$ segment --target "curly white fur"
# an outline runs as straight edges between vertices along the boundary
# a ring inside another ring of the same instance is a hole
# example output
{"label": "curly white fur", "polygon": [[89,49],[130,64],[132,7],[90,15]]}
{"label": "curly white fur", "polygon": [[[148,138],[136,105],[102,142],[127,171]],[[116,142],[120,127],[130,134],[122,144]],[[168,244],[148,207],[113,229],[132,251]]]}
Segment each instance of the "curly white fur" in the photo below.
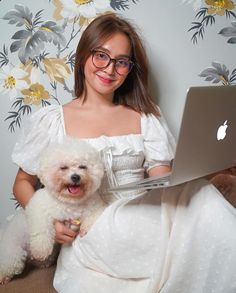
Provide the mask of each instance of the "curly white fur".
{"label": "curly white fur", "polygon": [[30,258],[40,261],[47,261],[52,253],[55,243],[54,239],[55,235],[54,222],[56,220],[64,221],[79,218],[81,222],[80,232],[80,236],[86,234],[88,230],[105,208],[105,204],[96,191],[99,187],[104,173],[103,165],[100,156],[98,152],[88,144],[80,140],[66,138],[62,144],[56,144],[49,147],[41,157],[38,177],[45,187],[35,192],[25,209],[18,211],[11,221],[7,223],[2,232],[0,247],[0,283],[6,283],[15,275],[21,273],[25,265],[26,260]]}

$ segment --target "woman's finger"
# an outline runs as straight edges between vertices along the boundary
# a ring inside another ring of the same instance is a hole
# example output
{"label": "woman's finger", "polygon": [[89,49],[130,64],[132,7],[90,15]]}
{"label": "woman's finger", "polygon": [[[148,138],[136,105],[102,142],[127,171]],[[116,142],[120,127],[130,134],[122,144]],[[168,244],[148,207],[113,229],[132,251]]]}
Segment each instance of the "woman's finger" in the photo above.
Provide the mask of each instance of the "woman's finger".
{"label": "woman's finger", "polygon": [[74,240],[77,235],[77,233],[76,232],[72,230],[68,227],[62,222],[58,221],[56,221],[55,224],[55,238],[56,242],[60,243],[61,244],[70,243]]}

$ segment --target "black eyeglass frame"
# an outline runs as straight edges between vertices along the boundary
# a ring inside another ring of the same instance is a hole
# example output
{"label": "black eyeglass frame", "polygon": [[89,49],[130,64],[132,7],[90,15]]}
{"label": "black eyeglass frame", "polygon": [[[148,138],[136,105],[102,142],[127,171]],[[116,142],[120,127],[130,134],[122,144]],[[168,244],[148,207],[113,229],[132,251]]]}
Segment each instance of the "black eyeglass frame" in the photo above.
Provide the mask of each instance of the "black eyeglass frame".
{"label": "black eyeglass frame", "polygon": [[[95,49],[91,51],[92,57],[92,62],[95,67],[100,69],[104,69],[108,67],[111,63],[112,61],[114,64],[114,66],[116,73],[122,76],[122,75],[126,75],[124,74],[120,74],[117,70],[116,65],[117,61],[122,60],[122,58],[111,58],[109,54],[103,51],[98,49]],[[98,53],[96,52],[100,52],[108,56],[109,60],[106,66],[102,66],[102,67],[95,65],[94,60],[93,61],[95,53]],[[127,60],[128,64],[129,62],[129,69],[127,73],[125,74],[129,74],[134,66],[135,64],[132,60],[128,59]]]}

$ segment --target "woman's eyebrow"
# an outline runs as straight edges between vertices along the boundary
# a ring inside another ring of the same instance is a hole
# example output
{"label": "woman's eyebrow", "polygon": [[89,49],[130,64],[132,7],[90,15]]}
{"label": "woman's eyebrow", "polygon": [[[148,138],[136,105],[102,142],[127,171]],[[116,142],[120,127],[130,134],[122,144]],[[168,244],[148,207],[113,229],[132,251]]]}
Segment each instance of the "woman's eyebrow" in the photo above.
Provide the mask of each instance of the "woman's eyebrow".
{"label": "woman's eyebrow", "polygon": [[[96,46],[95,50],[100,50],[110,55],[111,54],[110,50],[107,49],[101,46],[97,47]],[[121,54],[115,57],[116,58],[126,58],[130,59],[132,57],[129,55],[125,54]]]}

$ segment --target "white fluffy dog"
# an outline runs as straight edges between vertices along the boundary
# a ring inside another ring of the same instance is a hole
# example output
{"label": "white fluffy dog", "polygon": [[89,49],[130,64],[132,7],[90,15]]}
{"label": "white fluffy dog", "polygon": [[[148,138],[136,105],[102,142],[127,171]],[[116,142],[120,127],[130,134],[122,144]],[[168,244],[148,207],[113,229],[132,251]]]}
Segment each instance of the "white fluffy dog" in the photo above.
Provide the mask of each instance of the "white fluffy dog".
{"label": "white fluffy dog", "polygon": [[96,191],[99,187],[104,173],[103,165],[99,153],[88,144],[83,141],[72,139],[67,139],[61,144],[54,145],[48,148],[41,157],[38,176],[40,180],[45,187],[36,191],[24,210],[20,209],[13,218],[7,224],[3,229],[0,238],[0,283],[6,283],[15,275],[21,273],[27,260],[34,259],[40,262],[44,261],[45,266],[50,265],[52,258],[53,249],[55,245],[55,233],[54,224],[55,220],[65,221],[66,220],[77,219],[81,222],[80,229],[80,236],[86,234],[88,230],[105,208],[105,204]]}

